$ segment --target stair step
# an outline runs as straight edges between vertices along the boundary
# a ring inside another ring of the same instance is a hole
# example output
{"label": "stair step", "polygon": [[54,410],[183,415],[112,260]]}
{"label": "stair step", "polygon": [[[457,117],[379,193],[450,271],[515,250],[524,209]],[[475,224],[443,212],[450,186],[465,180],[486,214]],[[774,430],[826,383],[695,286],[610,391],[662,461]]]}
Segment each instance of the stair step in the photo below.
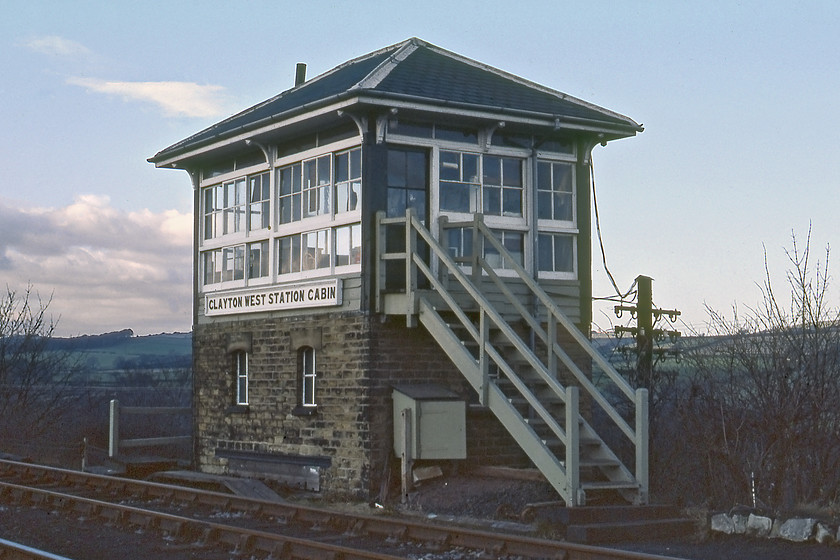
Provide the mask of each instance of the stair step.
{"label": "stair step", "polygon": [[590,481],[588,482],[582,482],[581,487],[585,490],[603,491],[608,490],[624,490],[637,489],[639,486],[637,482],[631,481]]}
{"label": "stair step", "polygon": [[621,462],[617,459],[603,458],[592,458],[594,459],[580,458],[580,466],[583,467],[611,468],[621,466]]}
{"label": "stair step", "polygon": [[697,525],[694,520],[682,518],[601,523],[584,525],[571,525],[566,528],[566,541],[580,543],[597,543],[656,539],[669,538],[688,535],[694,531]]}
{"label": "stair step", "polygon": [[[581,437],[580,442],[581,447],[597,447],[601,446],[602,442],[601,440],[597,438]],[[550,448],[563,447],[563,443],[560,439],[556,438],[547,438],[542,440],[543,444]]]}

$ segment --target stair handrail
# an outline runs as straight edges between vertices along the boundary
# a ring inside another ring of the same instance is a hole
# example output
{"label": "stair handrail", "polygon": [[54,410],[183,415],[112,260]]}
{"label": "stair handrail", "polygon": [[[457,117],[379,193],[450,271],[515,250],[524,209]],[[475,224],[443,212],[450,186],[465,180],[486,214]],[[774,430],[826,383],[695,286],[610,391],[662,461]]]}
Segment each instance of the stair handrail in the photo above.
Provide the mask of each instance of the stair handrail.
{"label": "stair handrail", "polygon": [[[440,228],[473,228],[478,237],[492,246],[543,305],[552,320],[561,325],[635,407],[635,431],[572,360],[556,340],[548,344],[549,337],[539,325],[539,320],[532,315],[504,285],[501,279],[483,257],[483,247],[473,243],[471,258],[453,258],[416,216],[410,208],[404,217],[386,218],[382,212],[376,215],[378,237],[382,235],[382,224],[406,224],[406,246],[403,252],[387,253],[378,242],[377,281],[383,280],[382,260],[406,259],[408,305],[417,313],[416,272],[419,267],[443,295],[446,291],[423,261],[423,257],[417,254],[414,233],[418,234],[435,254],[437,263],[442,263],[450,276],[454,276],[481,308],[497,315],[491,319],[521,354],[527,358],[538,373],[565,401],[565,390],[547,371],[545,365],[531,359],[532,352],[517,347],[525,344],[483,295],[475,282],[468,279],[461,267],[472,261],[472,277],[479,281],[483,270],[500,289],[526,321],[550,348],[549,356],[557,356],[634,446],[636,451],[636,478],[640,485],[640,492],[646,495],[648,483],[647,476],[648,431],[647,424],[647,391],[643,389],[634,390],[630,385],[600,353],[522,266],[513,258],[483,221],[482,216],[478,213],[471,222],[448,222],[444,217]],[[381,297],[382,285],[377,286],[377,299]],[[565,432],[557,436],[566,440]]]}

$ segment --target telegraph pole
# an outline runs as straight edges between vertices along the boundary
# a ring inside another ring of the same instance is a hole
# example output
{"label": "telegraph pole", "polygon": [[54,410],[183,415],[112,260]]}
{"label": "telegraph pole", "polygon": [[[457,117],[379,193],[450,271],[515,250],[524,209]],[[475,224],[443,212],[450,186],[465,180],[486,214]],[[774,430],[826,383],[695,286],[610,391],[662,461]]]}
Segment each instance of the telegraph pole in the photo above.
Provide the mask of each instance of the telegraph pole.
{"label": "telegraph pole", "polygon": [[[681,312],[677,310],[665,310],[654,308],[652,300],[652,278],[642,275],[636,278],[637,288],[637,306],[615,306],[615,311],[618,316],[628,310],[636,320],[636,327],[627,327],[615,326],[615,334],[628,333],[635,337],[637,358],[637,373],[640,386],[649,388],[651,387],[654,358],[654,342],[661,339],[666,335],[673,340],[680,336],[679,332],[674,330],[654,329],[655,324],[663,316],[667,316],[674,323]],[[667,349],[662,351],[656,350],[660,355],[668,353]]]}

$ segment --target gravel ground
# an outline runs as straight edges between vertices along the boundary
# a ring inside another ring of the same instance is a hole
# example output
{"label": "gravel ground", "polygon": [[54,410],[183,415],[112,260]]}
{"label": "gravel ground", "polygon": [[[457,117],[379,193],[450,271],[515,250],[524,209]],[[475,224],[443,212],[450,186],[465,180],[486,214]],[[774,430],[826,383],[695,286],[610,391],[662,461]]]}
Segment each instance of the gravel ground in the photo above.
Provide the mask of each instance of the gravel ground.
{"label": "gravel ground", "polygon": [[[557,495],[547,483],[532,482],[490,477],[450,476],[422,483],[403,509],[425,515],[447,515],[477,519],[490,519],[516,521],[527,504],[558,500]],[[603,546],[693,560],[840,560],[840,547],[827,545],[792,543],[776,539],[757,539],[740,536],[711,536],[703,534],[677,540],[671,539],[647,542],[610,543]],[[537,523],[538,536],[551,537],[552,528]]]}

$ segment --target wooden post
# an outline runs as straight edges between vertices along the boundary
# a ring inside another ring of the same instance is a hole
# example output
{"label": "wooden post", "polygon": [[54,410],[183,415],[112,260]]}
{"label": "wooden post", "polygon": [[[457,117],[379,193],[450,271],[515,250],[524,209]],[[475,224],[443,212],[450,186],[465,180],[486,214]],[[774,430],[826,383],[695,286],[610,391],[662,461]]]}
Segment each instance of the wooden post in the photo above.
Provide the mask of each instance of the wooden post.
{"label": "wooden post", "polygon": [[637,506],[648,504],[649,484],[649,397],[648,390],[644,388],[636,389],[635,423],[636,441],[636,463],[635,476],[640,486]]}
{"label": "wooden post", "polygon": [[403,443],[401,455],[401,459],[402,503],[406,503],[408,499],[408,494],[412,488],[412,482],[411,478],[413,461],[412,454],[412,444],[411,440],[412,432],[410,409],[406,408],[401,411],[401,415],[403,426]]}
{"label": "wooden post", "polygon": [[406,311],[406,319],[407,327],[412,328],[417,327],[417,301],[416,294],[418,285],[417,272],[417,267],[413,261],[417,252],[417,237],[416,232],[413,226],[414,210],[410,208],[406,210],[405,252],[406,260],[406,284],[405,288],[408,305]]}
{"label": "wooden post", "polygon": [[479,393],[479,403],[483,406],[488,406],[489,388],[490,379],[489,374],[490,360],[487,352],[487,348],[489,341],[489,321],[487,321],[486,312],[483,306],[480,310],[479,321],[480,336],[479,345],[479,368],[482,376],[481,389]]}
{"label": "wooden post", "polygon": [[109,421],[109,457],[116,457],[119,453],[119,401],[115,399],[110,400]]}

